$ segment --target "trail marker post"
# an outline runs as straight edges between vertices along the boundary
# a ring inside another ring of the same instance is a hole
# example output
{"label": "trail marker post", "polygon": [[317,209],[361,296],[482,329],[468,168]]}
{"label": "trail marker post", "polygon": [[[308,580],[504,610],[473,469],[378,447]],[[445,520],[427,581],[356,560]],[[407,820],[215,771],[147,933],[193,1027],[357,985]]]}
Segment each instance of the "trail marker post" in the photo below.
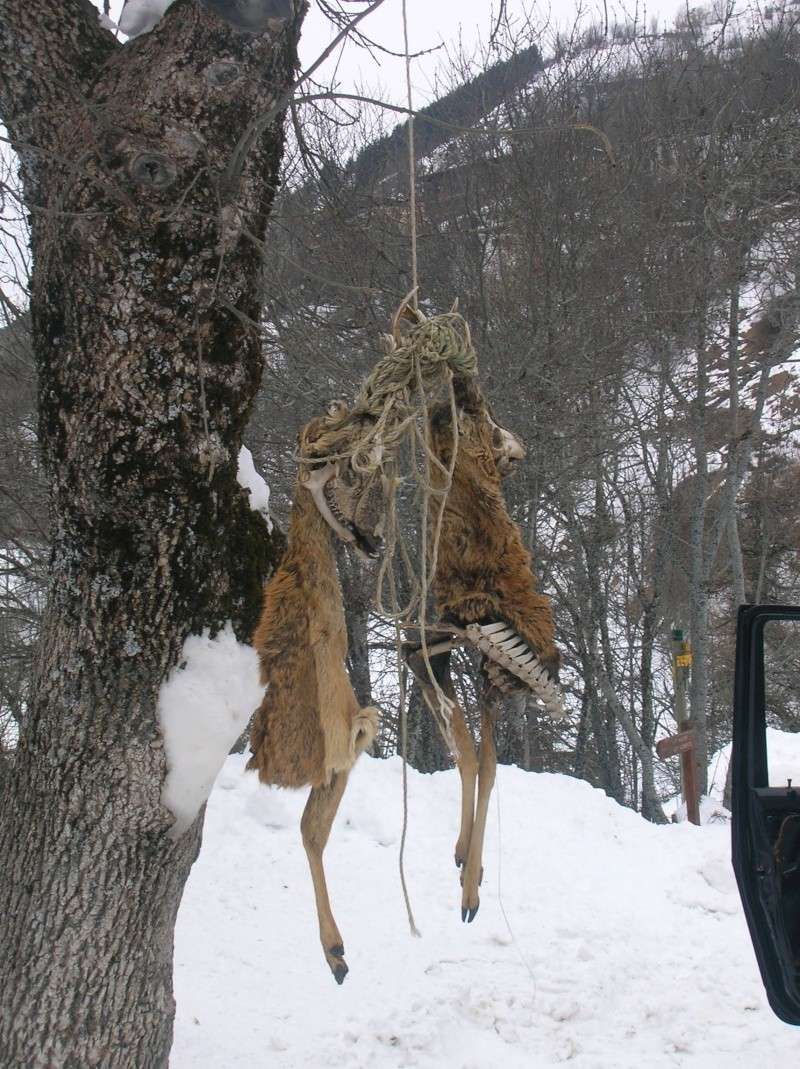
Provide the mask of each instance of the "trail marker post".
{"label": "trail marker post", "polygon": [[679,754],[681,761],[681,775],[682,795],[686,806],[688,820],[696,825],[700,825],[698,783],[695,756],[695,736],[688,711],[687,694],[688,675],[692,664],[691,644],[684,636],[682,628],[673,628],[672,633],[674,690],[675,696],[675,717],[678,728],[677,734],[662,740],[655,746],[658,756],[663,759]]}

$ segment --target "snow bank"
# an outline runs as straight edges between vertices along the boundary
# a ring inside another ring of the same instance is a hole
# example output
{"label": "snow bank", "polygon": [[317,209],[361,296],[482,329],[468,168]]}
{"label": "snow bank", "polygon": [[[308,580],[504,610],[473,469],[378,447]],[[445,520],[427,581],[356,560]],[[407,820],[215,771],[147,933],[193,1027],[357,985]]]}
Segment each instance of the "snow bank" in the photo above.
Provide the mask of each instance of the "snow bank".
{"label": "snow bank", "polygon": [[[789,778],[796,784],[800,784],[800,733],[785,732],[768,727],[766,732],[769,782],[771,786],[785,786]],[[728,767],[730,761],[732,745],[729,743],[714,755],[709,764],[709,794],[714,799],[720,802],[723,796]]]}
{"label": "snow bank", "polygon": [[[772,786],[784,786],[789,778],[800,784],[800,733],[783,732],[776,729],[767,728],[767,737],[769,781]],[[733,745],[729,743],[712,755],[708,767],[708,795],[700,798],[700,816],[702,824],[728,821],[731,817],[730,811],[722,806],[728,768]],[[664,812],[671,818],[674,813],[679,821],[688,820],[686,806],[679,794],[664,803]]]}
{"label": "snow bank", "polygon": [[461,924],[459,877],[452,860],[459,804],[458,774],[452,771],[425,776],[410,770],[407,877],[422,940],[409,937],[397,872],[402,803],[400,761],[360,760],[352,775],[325,857],[332,906],[344,940],[350,972],[341,989],[333,982],[320,951],[311,883],[298,827],[306,793],[268,789],[243,772],[244,755],[227,759],[208,804],[203,848],[188,883],[176,930],[175,979],[178,1010],[171,1069],[311,1069],[340,1064],[359,1069],[549,1069],[567,1063],[577,1069],[746,1069],[796,1062],[798,1033],[774,1018],[766,1002],[731,871],[729,828],[721,824],[652,826],[580,780],[501,767],[490,813],[480,911],[472,925]]}
{"label": "snow bank", "polygon": [[268,525],[268,530],[273,530],[269,512],[270,488],[256,469],[251,451],[243,446],[240,451],[238,458],[237,479],[240,486],[249,491],[250,495],[250,505],[252,509],[261,513],[264,517]]}
{"label": "snow bank", "polygon": [[254,649],[236,641],[231,625],[227,626],[212,640],[207,630],[201,636],[189,635],[184,644],[182,660],[161,687],[157,710],[165,745],[168,769],[162,797],[163,803],[177,818],[169,833],[177,839],[191,824],[210,793],[213,783],[232,747],[263,697],[264,689],[260,682],[258,657]]}

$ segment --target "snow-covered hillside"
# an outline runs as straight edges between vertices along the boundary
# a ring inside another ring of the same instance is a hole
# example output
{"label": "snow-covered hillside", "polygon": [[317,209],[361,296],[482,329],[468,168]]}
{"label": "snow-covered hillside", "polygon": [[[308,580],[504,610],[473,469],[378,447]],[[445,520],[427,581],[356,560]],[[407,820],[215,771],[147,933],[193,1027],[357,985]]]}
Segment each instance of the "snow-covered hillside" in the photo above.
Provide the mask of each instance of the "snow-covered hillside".
{"label": "snow-covered hillside", "polygon": [[410,821],[407,873],[421,940],[408,934],[397,869],[401,813],[401,763],[363,758],[352,776],[326,857],[333,908],[345,942],[350,973],[339,989],[322,959],[299,821],[306,794],[268,790],[243,771],[244,757],[229,758],[208,803],[203,849],[190,878],[176,930],[177,1022],[171,1069],[295,1069],[336,1065],[377,1069],[539,1069],[568,1063],[578,1069],[759,1069],[797,1061],[800,1034],[773,1017],[764,997],[729,864],[729,829],[726,825],[654,827],[579,780],[502,767],[490,815],[481,909],[473,925],[462,925],[457,873],[452,858],[458,803],[458,777],[453,771],[426,776],[410,771]]}

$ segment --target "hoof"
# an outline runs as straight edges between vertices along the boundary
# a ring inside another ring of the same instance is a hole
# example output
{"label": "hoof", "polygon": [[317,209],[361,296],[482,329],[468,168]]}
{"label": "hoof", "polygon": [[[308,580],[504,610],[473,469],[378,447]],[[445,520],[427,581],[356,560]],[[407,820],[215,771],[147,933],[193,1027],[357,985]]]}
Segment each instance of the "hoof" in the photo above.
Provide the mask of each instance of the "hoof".
{"label": "hoof", "polygon": [[479,904],[473,907],[462,907],[462,922],[472,923],[479,909]]}
{"label": "hoof", "polygon": [[327,948],[325,954],[327,962],[338,985],[342,984],[348,972],[348,967],[343,959],[344,955],[344,946],[340,943]]}

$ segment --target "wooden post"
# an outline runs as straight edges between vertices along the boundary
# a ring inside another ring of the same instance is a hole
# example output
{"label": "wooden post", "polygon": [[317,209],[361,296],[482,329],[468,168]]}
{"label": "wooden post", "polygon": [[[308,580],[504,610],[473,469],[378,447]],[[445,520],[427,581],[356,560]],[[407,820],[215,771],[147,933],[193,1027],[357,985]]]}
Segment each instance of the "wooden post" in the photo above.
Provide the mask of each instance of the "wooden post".
{"label": "wooden post", "polygon": [[[674,690],[675,694],[675,717],[677,724],[678,733],[691,731],[692,725],[688,709],[687,696],[688,677],[692,662],[691,645],[680,628],[672,628]],[[698,787],[694,745],[680,750],[682,794],[686,805],[688,820],[696,825],[700,824]]]}

